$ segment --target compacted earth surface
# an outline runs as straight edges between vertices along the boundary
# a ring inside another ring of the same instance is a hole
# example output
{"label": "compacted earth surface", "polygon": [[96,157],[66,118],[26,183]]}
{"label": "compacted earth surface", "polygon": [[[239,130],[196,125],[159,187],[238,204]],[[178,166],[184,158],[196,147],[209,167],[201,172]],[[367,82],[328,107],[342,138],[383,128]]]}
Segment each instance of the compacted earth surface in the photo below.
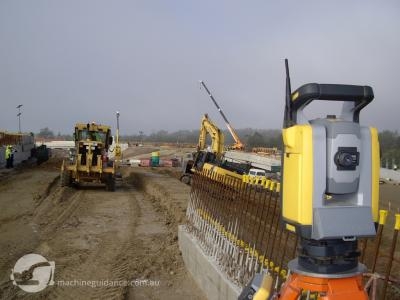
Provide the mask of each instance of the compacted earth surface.
{"label": "compacted earth surface", "polygon": [[[178,225],[185,223],[185,213],[189,197],[190,187],[179,181],[180,168],[121,167],[122,180],[118,181],[115,193],[107,191],[101,185],[87,185],[76,188],[60,186],[60,175],[61,158],[54,157],[39,166],[31,164],[11,170],[0,169],[0,299],[168,299],[206,299],[185,268],[179,248],[177,235]],[[39,254],[55,264],[54,275],[54,284],[37,293],[27,293],[17,287],[9,277],[18,259],[29,253]],[[400,207],[400,185],[384,184],[381,186],[381,206],[397,212]],[[149,157],[157,148],[145,148],[136,147],[127,149],[128,158],[140,159]],[[161,155],[182,155],[186,150],[172,149],[161,151]],[[384,235],[383,244],[389,246],[391,235]],[[393,217],[388,225],[393,227]],[[398,270],[398,263],[393,269]]]}
{"label": "compacted earth surface", "polygon": [[[154,168],[126,167],[121,169],[123,179],[119,181],[115,192],[106,191],[103,186],[87,185],[77,188],[60,186],[59,171],[61,159],[53,158],[39,166],[28,165],[9,171],[0,172],[0,275],[0,299],[7,299],[141,299],[204,299],[204,296],[186,270],[178,247],[177,232],[178,224],[183,224],[190,188],[177,180],[172,169]],[[48,260],[55,263],[54,284],[37,293],[28,293],[15,286],[10,278],[14,266],[18,259],[29,253],[40,254]]]}

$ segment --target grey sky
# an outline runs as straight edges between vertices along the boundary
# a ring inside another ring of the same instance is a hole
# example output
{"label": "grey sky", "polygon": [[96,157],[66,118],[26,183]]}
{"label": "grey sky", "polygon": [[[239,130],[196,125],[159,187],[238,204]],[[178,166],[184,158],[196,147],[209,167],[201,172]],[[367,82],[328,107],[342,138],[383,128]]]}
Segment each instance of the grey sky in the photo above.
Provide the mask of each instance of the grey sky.
{"label": "grey sky", "polygon": [[[197,129],[202,115],[206,111],[221,128],[225,128],[223,121],[204,91],[199,89],[198,79],[204,79],[235,128],[281,128],[284,100],[284,57],[289,58],[293,89],[306,82],[337,83],[372,85],[376,98],[361,115],[361,122],[383,129],[399,130],[399,104],[400,31],[400,1],[165,1],[104,1],[96,0],[34,1],[0,0],[0,129],[18,130],[16,105],[23,104],[22,130],[38,132],[40,128],[49,127],[55,132],[70,133],[76,121],[95,121],[115,126],[115,111],[120,110],[121,133],[130,134],[160,130]],[[315,110],[323,110],[327,106],[317,105]]]}

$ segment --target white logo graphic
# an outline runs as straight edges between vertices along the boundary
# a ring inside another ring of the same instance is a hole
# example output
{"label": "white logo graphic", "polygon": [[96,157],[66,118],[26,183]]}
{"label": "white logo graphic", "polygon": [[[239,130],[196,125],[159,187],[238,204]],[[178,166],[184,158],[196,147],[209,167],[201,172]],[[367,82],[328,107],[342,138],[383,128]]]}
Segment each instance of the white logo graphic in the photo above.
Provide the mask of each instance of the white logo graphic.
{"label": "white logo graphic", "polygon": [[54,285],[54,277],[55,263],[47,261],[43,256],[36,254],[27,254],[20,258],[16,263],[10,277],[14,284],[26,292],[33,293],[41,291],[50,285]]}

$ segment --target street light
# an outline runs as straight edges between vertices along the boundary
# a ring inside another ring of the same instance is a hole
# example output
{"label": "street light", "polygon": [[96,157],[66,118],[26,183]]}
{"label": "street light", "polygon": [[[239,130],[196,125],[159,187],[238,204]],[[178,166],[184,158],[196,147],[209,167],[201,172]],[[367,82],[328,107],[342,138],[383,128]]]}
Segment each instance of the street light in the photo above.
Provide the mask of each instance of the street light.
{"label": "street light", "polygon": [[119,118],[120,114],[119,111],[116,111],[117,123],[117,129],[116,136],[117,134],[117,139],[116,143],[119,144]]}
{"label": "street light", "polygon": [[117,121],[116,139],[115,152],[115,157],[116,161],[121,161],[122,156],[121,149],[119,142],[119,118],[120,114],[118,110],[116,113]]}
{"label": "street light", "polygon": [[116,111],[117,123],[117,130],[119,130],[119,118],[120,114],[119,111]]}
{"label": "street light", "polygon": [[19,121],[19,133],[21,133],[21,113],[22,115],[21,111],[21,107],[24,105],[20,104],[16,107],[18,110],[18,114],[17,114]]}

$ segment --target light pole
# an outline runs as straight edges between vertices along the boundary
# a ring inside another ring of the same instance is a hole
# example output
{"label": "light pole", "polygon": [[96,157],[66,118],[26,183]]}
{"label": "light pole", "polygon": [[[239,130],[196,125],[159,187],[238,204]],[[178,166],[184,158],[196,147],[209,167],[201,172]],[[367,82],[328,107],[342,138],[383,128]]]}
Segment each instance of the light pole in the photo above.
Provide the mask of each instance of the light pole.
{"label": "light pole", "polygon": [[119,142],[119,118],[120,114],[118,110],[116,113],[117,121],[116,139],[115,152],[115,161],[121,161],[122,157],[121,148]]}
{"label": "light pole", "polygon": [[21,111],[21,107],[24,105],[20,104],[16,107],[18,110],[18,114],[17,114],[19,122],[19,133],[21,133],[21,113],[22,115]]}
{"label": "light pole", "polygon": [[120,114],[118,110],[116,113],[117,121],[117,133],[116,131],[117,139],[116,144],[119,144],[119,118]]}

